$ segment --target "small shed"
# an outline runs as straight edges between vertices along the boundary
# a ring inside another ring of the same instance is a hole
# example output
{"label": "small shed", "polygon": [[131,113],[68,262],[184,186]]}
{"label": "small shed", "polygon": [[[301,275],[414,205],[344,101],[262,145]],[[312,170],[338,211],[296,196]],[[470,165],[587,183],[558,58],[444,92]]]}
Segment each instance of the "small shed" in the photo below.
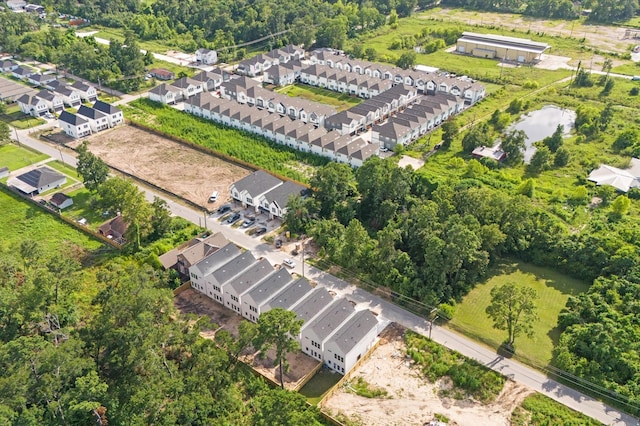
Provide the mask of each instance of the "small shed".
{"label": "small shed", "polygon": [[0,170],[0,178],[3,178],[8,176],[9,174],[9,168],[7,167],[1,167]]}
{"label": "small shed", "polygon": [[50,203],[57,208],[61,210],[73,205],[73,199],[64,193],[58,192],[53,195],[50,200]]}

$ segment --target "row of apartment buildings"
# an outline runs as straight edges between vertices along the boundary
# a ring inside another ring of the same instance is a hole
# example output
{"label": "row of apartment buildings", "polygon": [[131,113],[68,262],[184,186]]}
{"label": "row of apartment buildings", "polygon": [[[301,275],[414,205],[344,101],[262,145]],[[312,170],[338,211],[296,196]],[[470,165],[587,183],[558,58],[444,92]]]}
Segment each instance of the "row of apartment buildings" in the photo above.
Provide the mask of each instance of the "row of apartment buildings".
{"label": "row of apartment buildings", "polygon": [[201,93],[184,102],[184,111],[216,122],[228,126],[244,130],[264,137],[275,142],[304,151],[313,153],[327,157],[335,161],[346,163],[354,167],[360,167],[365,160],[379,152],[379,146],[367,142],[360,138],[353,139],[351,135],[344,135],[337,131],[331,131],[299,119],[294,119],[289,116],[245,104],[234,102],[230,102],[226,99],[216,97],[209,93]]}
{"label": "row of apartment buildings", "polygon": [[172,83],[162,83],[149,91],[149,99],[158,102],[169,104],[174,104],[189,98],[203,92],[217,91],[224,82],[230,80],[230,74],[218,67],[211,71],[203,71],[193,77],[183,77],[178,79]]}
{"label": "row of apartment buildings", "polygon": [[77,81],[70,85],[61,80],[54,79],[38,85],[43,88],[38,92],[34,94],[24,94],[16,100],[22,112],[35,117],[40,117],[50,113],[58,112],[62,111],[65,107],[78,107],[84,102],[95,102],[98,98],[97,90],[92,86],[86,84],[80,81]]}
{"label": "row of apartment buildings", "polygon": [[175,250],[160,257],[164,267],[175,267],[180,272],[188,272],[192,288],[240,315],[249,321],[256,322],[263,313],[275,308],[280,308],[294,312],[303,323],[300,334],[293,337],[298,340],[304,353],[323,363],[333,371],[344,374],[373,346],[381,326],[376,316],[369,309],[357,310],[353,303],[344,298],[334,299],[324,287],[318,286],[314,288],[305,277],[294,278],[284,267],[274,268],[265,258],[257,259],[250,251],[243,251],[219,234],[196,240],[181,250]]}
{"label": "row of apartment buildings", "polygon": [[80,106],[75,114],[67,111],[62,111],[58,119],[59,125],[68,136],[75,138],[85,137],[97,132],[111,128],[124,123],[124,119],[122,111],[118,108],[108,103],[98,100],[90,107],[83,105]]}

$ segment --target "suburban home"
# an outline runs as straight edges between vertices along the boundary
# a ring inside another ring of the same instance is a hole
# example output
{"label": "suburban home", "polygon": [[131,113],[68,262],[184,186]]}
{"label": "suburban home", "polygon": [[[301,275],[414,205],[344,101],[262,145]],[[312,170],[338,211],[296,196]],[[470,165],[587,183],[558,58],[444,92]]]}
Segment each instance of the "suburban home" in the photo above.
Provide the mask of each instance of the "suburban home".
{"label": "suburban home", "polygon": [[312,288],[306,278],[302,277],[289,284],[279,293],[274,295],[266,302],[262,305],[259,311],[259,314],[266,312],[274,308],[281,308],[287,310],[291,310],[311,292]]}
{"label": "suburban home", "polygon": [[241,254],[240,250],[234,243],[228,243],[222,247],[188,267],[189,275],[191,283],[191,287],[222,304],[222,290],[213,280],[211,274],[231,260]]}
{"label": "suburban home", "polygon": [[370,310],[366,309],[357,312],[342,325],[329,339],[325,344],[323,356],[326,365],[332,370],[339,373],[344,374],[350,370],[355,364],[359,360],[370,350],[374,343],[378,334],[378,328],[379,324],[377,318]]}
{"label": "suburban home", "polygon": [[19,66],[17,63],[11,60],[4,60],[0,61],[0,72],[10,72],[18,68]]}
{"label": "suburban home", "polygon": [[215,91],[219,89],[223,82],[229,81],[230,77],[229,73],[219,68],[215,68],[214,70],[210,71],[203,71],[193,77],[193,80],[200,82],[202,84],[203,90],[208,91]]}
{"label": "suburban home", "polygon": [[170,105],[171,104],[175,104],[176,101],[182,97],[182,90],[166,83],[162,83],[149,91],[149,99],[153,101]]}
{"label": "suburban home", "polygon": [[148,73],[151,77],[161,80],[171,80],[175,79],[175,73],[166,69],[162,68],[156,68],[149,70]]}
{"label": "suburban home", "polygon": [[264,82],[273,84],[277,86],[286,86],[294,83],[300,76],[303,66],[300,60],[292,60],[272,67],[265,71],[264,76]]}
{"label": "suburban home", "polygon": [[18,66],[18,67],[12,70],[11,69],[11,74],[14,78],[19,79],[23,79],[27,78],[32,75],[36,72],[26,67],[20,66]]}
{"label": "suburban home", "polygon": [[62,174],[46,166],[43,166],[36,168],[8,180],[7,184],[16,188],[22,192],[28,195],[40,194],[51,189],[59,187],[66,183],[67,178]]}
{"label": "suburban home", "polygon": [[88,122],[92,132],[98,132],[109,128],[109,124],[107,116],[103,113],[95,109],[88,107],[84,105],[81,105],[77,112],[77,115],[85,118]]}
{"label": "suburban home", "polygon": [[30,115],[34,117],[39,117],[44,115],[49,112],[50,106],[48,102],[34,94],[24,94],[16,100],[19,106],[21,111],[25,114]]}
{"label": "suburban home", "polygon": [[340,298],[332,303],[317,316],[310,320],[307,324],[303,324],[300,341],[303,352],[321,361],[323,360],[323,354],[325,351],[325,344],[330,337],[355,311],[353,305],[345,298]]}
{"label": "suburban home", "polygon": [[59,125],[68,136],[75,138],[79,138],[87,136],[91,134],[91,127],[89,124],[89,120],[83,117],[76,114],[70,113],[67,111],[62,111],[58,119]]}
{"label": "suburban home", "polygon": [[279,63],[277,59],[270,58],[267,54],[259,54],[251,58],[247,59],[240,62],[237,66],[235,72],[238,74],[253,77],[263,74],[267,70],[274,64],[274,60],[276,65]]}
{"label": "suburban home", "polygon": [[118,108],[108,103],[98,100],[94,103],[93,108],[107,115],[110,127],[114,127],[120,124],[124,124],[124,119],[122,111]]}
{"label": "suburban home", "polygon": [[199,93],[203,92],[203,83],[189,77],[182,77],[171,84],[172,87],[179,89],[181,95],[180,97],[175,100],[187,99]]}
{"label": "suburban home", "polygon": [[9,174],[9,168],[6,166],[2,167],[0,167],[0,179],[8,176]]}
{"label": "suburban home", "polygon": [[[263,258],[257,262],[253,263],[241,273],[236,276],[226,284],[222,284],[224,288],[223,293],[223,298],[226,307],[232,309],[238,314],[242,314],[242,299],[246,293],[256,286],[275,271],[268,260]],[[257,317],[254,318],[257,322]]]}
{"label": "suburban home", "polygon": [[214,300],[222,304],[240,314],[240,303],[235,291],[233,297],[229,297],[225,294],[228,290],[228,286],[232,284],[234,279],[248,269],[258,262],[251,252],[246,251],[240,254],[226,263],[211,274],[208,278],[213,290]]}
{"label": "suburban home", "polygon": [[64,104],[71,107],[76,107],[82,104],[82,100],[79,92],[74,89],[70,86],[64,85],[60,85],[54,89],[54,93],[62,97]]}
{"label": "suburban home", "polygon": [[256,322],[262,313],[265,312],[264,308],[269,299],[275,297],[287,288],[289,283],[291,283],[292,278],[288,271],[284,268],[280,268],[272,273],[258,284],[245,293],[240,299],[242,303],[242,316],[251,321]]}
{"label": "suburban home", "polygon": [[262,170],[258,170],[253,173],[237,181],[230,185],[230,193],[233,198],[243,204],[243,206],[252,206],[257,213],[261,197],[273,189],[283,184],[284,182]]}
{"label": "suburban home", "polygon": [[45,101],[48,105],[50,110],[55,112],[59,112],[64,109],[64,105],[63,98],[59,95],[48,90],[42,89],[35,95],[39,98]]}
{"label": "suburban home", "polygon": [[210,65],[215,64],[218,60],[217,51],[204,48],[200,48],[195,51],[196,61],[199,63]]}
{"label": "suburban home", "polygon": [[125,242],[124,235],[126,234],[129,225],[125,222],[123,217],[121,215],[117,215],[116,217],[107,221],[101,225],[98,229],[98,233],[115,242],[119,244],[124,244]]}
{"label": "suburban home", "polygon": [[42,14],[45,13],[45,9],[43,6],[35,4],[27,4],[24,9],[25,9],[25,12],[38,14]]}
{"label": "suburban home", "polygon": [[480,146],[475,148],[472,152],[472,156],[478,159],[489,158],[499,162],[503,161],[507,157],[506,153],[502,150],[499,144],[492,147]]}
{"label": "suburban home", "polygon": [[307,190],[307,188],[299,184],[290,181],[286,181],[282,184],[272,189],[263,195],[259,205],[261,209],[269,212],[271,218],[276,217],[283,218],[287,211],[287,205],[291,197],[298,196],[302,196],[303,192]]}
{"label": "suburban home", "polygon": [[176,269],[182,278],[188,278],[190,267],[206,257],[212,254],[229,242],[222,233],[219,232],[214,234],[197,237],[178,247],[158,257],[161,263],[165,269]]}
{"label": "suburban home", "polygon": [[[310,324],[310,322],[326,309],[333,301],[333,298],[326,288],[318,286],[311,291],[301,300],[296,304],[290,310],[296,313],[296,320],[303,320],[301,331]],[[313,348],[306,347],[302,347],[304,352],[314,356],[314,352]],[[299,340],[300,342],[300,336],[295,336]],[[321,357],[321,352],[316,354]]]}
{"label": "suburban home", "polygon": [[67,195],[61,192],[60,192],[53,194],[53,195],[50,200],[50,203],[55,207],[61,210],[73,205],[73,199]]}
{"label": "suburban home", "polygon": [[27,77],[27,81],[31,84],[38,86],[43,86],[52,81],[56,80],[57,76],[53,74],[42,74],[36,73],[38,74],[33,74]]}
{"label": "suburban home", "polygon": [[623,169],[607,165],[602,165],[597,169],[593,170],[589,175],[587,179],[590,181],[595,182],[597,186],[604,185],[609,185],[622,192],[627,192],[632,188],[640,188],[640,160],[632,157],[629,168]]}
{"label": "suburban home", "polygon": [[78,80],[73,83],[70,87],[74,90],[79,94],[82,101],[88,102],[92,102],[96,101],[98,96],[96,88],[83,82]]}

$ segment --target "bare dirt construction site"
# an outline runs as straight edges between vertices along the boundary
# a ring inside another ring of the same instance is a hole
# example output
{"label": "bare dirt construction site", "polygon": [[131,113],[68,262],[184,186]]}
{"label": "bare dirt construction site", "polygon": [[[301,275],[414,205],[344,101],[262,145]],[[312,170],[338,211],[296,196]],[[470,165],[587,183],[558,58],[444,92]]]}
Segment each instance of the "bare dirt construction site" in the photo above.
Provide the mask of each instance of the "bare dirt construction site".
{"label": "bare dirt construction site", "polygon": [[[229,198],[229,184],[249,174],[250,171],[215,157],[184,146],[170,140],[131,126],[124,125],[94,135],[89,138],[89,150],[111,166],[140,178],[181,197],[211,210]],[[213,191],[219,191],[218,201],[214,204],[206,202]]]}
{"label": "bare dirt construction site", "polygon": [[[201,331],[201,336],[208,339],[213,339],[217,330],[224,329],[234,336],[238,336],[238,327],[241,321],[247,321],[238,314],[194,290],[190,288],[177,295],[174,299],[174,306],[183,314],[192,314],[209,317],[215,328]],[[286,357],[291,369],[282,376],[286,388],[292,390],[298,389],[301,381],[312,372],[319,362],[299,351],[295,351]],[[275,351],[271,350],[266,352],[266,357],[260,358],[253,348],[248,348],[241,356],[242,361],[251,366],[257,371],[274,382],[279,384],[279,368],[274,366]]]}
{"label": "bare dirt construction site", "polygon": [[[449,426],[510,425],[511,413],[533,390],[509,380],[505,384],[503,390],[493,403],[487,405],[470,399],[458,400],[437,395],[440,391],[450,389],[451,383],[447,378],[432,384],[425,379],[419,369],[412,365],[410,358],[406,357],[406,348],[402,332],[389,334],[362,365],[356,369],[343,386],[335,391],[321,406],[334,416],[344,416],[356,424],[369,425],[424,425],[436,419],[436,415],[444,416],[449,419]],[[360,378],[364,379],[370,387],[386,391],[386,396],[371,398],[359,396],[349,389],[349,384]]]}

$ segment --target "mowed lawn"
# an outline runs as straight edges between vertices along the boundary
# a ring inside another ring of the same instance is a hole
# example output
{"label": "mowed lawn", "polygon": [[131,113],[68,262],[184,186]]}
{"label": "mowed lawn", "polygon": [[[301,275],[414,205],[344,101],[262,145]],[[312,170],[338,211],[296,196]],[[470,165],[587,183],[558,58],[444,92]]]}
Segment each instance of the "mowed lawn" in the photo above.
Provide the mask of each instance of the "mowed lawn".
{"label": "mowed lawn", "polygon": [[340,112],[358,104],[364,100],[360,98],[343,93],[340,93],[321,88],[300,84],[294,84],[275,90],[280,93],[285,94],[291,97],[298,97],[331,106]]}
{"label": "mowed lawn", "polygon": [[0,146],[0,168],[7,166],[11,172],[46,159],[49,157],[45,154],[38,153],[18,146],[13,144],[8,144]]}
{"label": "mowed lawn", "polygon": [[490,302],[490,292],[492,288],[512,281],[518,285],[533,287],[537,292],[538,296],[537,303],[539,320],[534,323],[535,335],[531,338],[524,336],[517,337],[515,341],[517,356],[541,366],[546,366],[551,359],[553,347],[559,336],[559,332],[556,327],[558,315],[564,307],[569,296],[576,295],[586,291],[590,285],[586,283],[569,277],[549,269],[519,262],[505,262],[495,267],[495,274],[485,282],[477,285],[456,308],[455,314],[450,326],[497,349],[507,336],[506,332],[493,329],[491,320],[487,317],[485,310]]}
{"label": "mowed lawn", "polygon": [[67,224],[57,219],[53,215],[46,212],[36,206],[4,192],[0,191],[0,230],[0,250],[17,249],[22,241],[26,239],[37,240],[42,246],[46,257],[67,243],[73,243],[89,250],[95,250],[102,246],[100,242],[91,238],[87,235]]}

